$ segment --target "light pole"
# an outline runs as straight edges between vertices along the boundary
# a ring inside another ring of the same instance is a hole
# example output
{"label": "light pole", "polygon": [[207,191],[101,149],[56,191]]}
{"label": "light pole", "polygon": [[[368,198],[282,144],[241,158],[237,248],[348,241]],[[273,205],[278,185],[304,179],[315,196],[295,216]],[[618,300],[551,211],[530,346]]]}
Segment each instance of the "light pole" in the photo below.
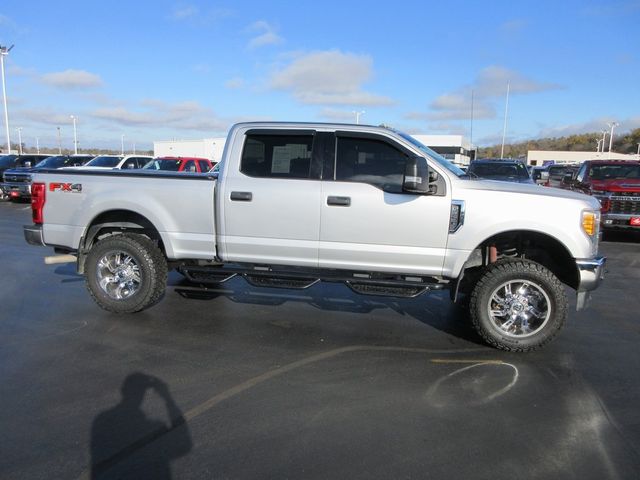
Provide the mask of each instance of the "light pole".
{"label": "light pole", "polygon": [[355,115],[356,123],[357,124],[361,123],[360,122],[360,116],[366,113],[366,111],[362,110],[364,111],[353,111],[351,112]]}
{"label": "light pole", "polygon": [[613,132],[615,127],[620,125],[619,124],[618,122],[611,122],[606,124],[610,127],[609,149],[608,152],[608,158],[610,158],[611,150],[612,150]]}
{"label": "light pole", "polygon": [[22,127],[19,127],[16,129],[18,133],[18,140],[19,144],[18,147],[19,151],[19,155],[22,155],[23,153],[21,135]]}
{"label": "light pole", "polygon": [[70,119],[71,118],[73,122],[74,136],[74,154],[78,155],[78,151],[77,132],[76,125],[77,117],[73,115],[70,115]]}
{"label": "light pole", "polygon": [[124,155],[124,140],[125,136],[123,133],[121,136],[121,155]]}
{"label": "light pole", "polygon": [[637,154],[639,161],[640,159],[640,143],[637,143],[638,147]]}
{"label": "light pole", "polygon": [[6,87],[5,78],[4,59],[15,45],[8,47],[0,45],[0,61],[1,69],[2,85],[3,95],[5,128],[7,147],[7,153],[9,153],[11,149],[9,127],[9,123],[7,101]]}
{"label": "light pole", "polygon": [[504,147],[506,135],[507,128],[508,108],[509,98],[510,86],[510,82],[508,82],[507,85],[506,99],[505,108],[504,122],[503,131],[502,141],[501,154],[500,158],[504,158]]}
{"label": "light pole", "polygon": [[601,139],[597,139],[597,150],[595,151],[600,152],[600,148],[602,143],[603,143],[603,140]]}
{"label": "light pole", "polygon": [[602,129],[601,132],[603,134],[602,141],[601,152],[604,152],[604,147],[606,140],[607,130]]}
{"label": "light pole", "polygon": [[40,154],[39,141],[39,137],[36,137],[36,148],[37,152],[35,153]]}
{"label": "light pole", "polygon": [[61,143],[61,131],[60,127],[57,127],[57,136],[59,153],[60,155],[62,154]]}

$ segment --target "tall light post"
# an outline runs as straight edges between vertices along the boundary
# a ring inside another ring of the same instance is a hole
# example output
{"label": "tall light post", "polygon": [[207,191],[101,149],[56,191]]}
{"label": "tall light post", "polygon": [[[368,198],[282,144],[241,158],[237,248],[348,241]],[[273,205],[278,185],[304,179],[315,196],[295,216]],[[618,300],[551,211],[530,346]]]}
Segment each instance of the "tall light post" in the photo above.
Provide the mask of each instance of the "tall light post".
{"label": "tall light post", "polygon": [[121,136],[121,154],[124,155],[124,140],[125,136],[123,133]]}
{"label": "tall light post", "polygon": [[609,149],[608,152],[608,158],[610,158],[612,148],[613,134],[614,128],[620,124],[617,122],[611,122],[606,125],[610,127]]}
{"label": "tall light post", "polygon": [[60,127],[57,127],[57,137],[58,143],[59,155],[63,154],[62,153],[61,144],[61,131]]}
{"label": "tall light post", "polygon": [[5,131],[6,135],[7,148],[7,152],[10,152],[11,148],[10,140],[8,110],[7,103],[7,99],[5,78],[4,59],[15,45],[11,45],[10,47],[2,46],[0,44],[0,63],[1,67],[2,87],[3,92],[4,114]]}
{"label": "tall light post", "polygon": [[506,99],[505,108],[504,121],[503,132],[502,141],[501,154],[500,158],[504,158],[504,149],[507,127],[508,110],[509,98],[510,86],[510,82],[508,82],[507,85]]}
{"label": "tall light post", "polygon": [[637,143],[638,147],[637,154],[639,161],[640,159],[640,143]]}
{"label": "tall light post", "polygon": [[40,154],[39,141],[39,137],[36,137],[36,148],[37,152],[35,153]]}
{"label": "tall light post", "polygon": [[366,113],[367,112],[363,110],[361,111],[352,111],[352,112],[355,116],[356,124],[359,124],[360,122],[360,116]]}
{"label": "tall light post", "polygon": [[604,152],[604,147],[606,140],[607,130],[602,129],[601,132],[603,134],[602,141],[601,152]]}
{"label": "tall light post", "polygon": [[18,133],[18,138],[19,146],[18,144],[19,151],[19,155],[21,155],[23,154],[22,143],[21,135],[22,127],[19,127],[16,129]]}
{"label": "tall light post", "polygon": [[603,139],[597,139],[597,150],[595,151],[600,152],[601,144],[603,144]]}
{"label": "tall light post", "polygon": [[73,115],[70,115],[70,119],[71,118],[73,122],[74,138],[74,154],[78,155],[78,151],[77,132],[76,125],[77,117]]}

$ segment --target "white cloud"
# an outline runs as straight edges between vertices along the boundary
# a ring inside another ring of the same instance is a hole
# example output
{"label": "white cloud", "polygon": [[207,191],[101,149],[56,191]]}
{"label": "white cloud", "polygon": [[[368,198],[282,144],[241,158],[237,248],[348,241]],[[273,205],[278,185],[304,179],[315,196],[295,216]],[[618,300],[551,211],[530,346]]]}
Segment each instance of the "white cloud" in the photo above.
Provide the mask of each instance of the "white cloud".
{"label": "white cloud", "polygon": [[64,71],[45,74],[41,76],[41,81],[46,84],[59,88],[66,89],[77,89],[97,87],[102,85],[102,80],[98,75],[82,70],[69,69]]}
{"label": "white cloud", "polygon": [[527,21],[520,19],[515,19],[504,22],[499,28],[504,32],[510,34],[516,33],[522,31],[527,25]]}
{"label": "white cloud", "polygon": [[428,112],[413,112],[406,115],[408,119],[418,119],[432,121],[468,120],[471,116],[472,91],[473,93],[473,118],[477,120],[484,119],[491,119],[496,117],[496,100],[505,98],[508,82],[511,95],[532,94],[564,88],[557,84],[540,82],[527,77],[521,73],[499,66],[489,66],[480,71],[473,83],[466,85],[448,93],[443,94],[437,97],[430,103]]}
{"label": "white cloud", "polygon": [[203,132],[223,132],[227,130],[230,122],[219,118],[211,109],[193,101],[170,103],[154,99],[142,100],[136,108],[128,108],[123,106],[98,108],[91,112],[91,117],[124,126],[131,126],[165,128]]}
{"label": "white cloud", "polygon": [[225,82],[225,87],[229,89],[240,89],[244,87],[245,85],[245,80],[239,77],[235,77],[230,79]]}
{"label": "white cloud", "polygon": [[390,98],[362,91],[363,84],[370,80],[373,74],[373,62],[370,56],[342,52],[337,50],[308,53],[298,57],[285,67],[273,74],[270,80],[270,87],[276,90],[289,91],[299,101],[306,104],[372,106],[387,105],[393,103]]}
{"label": "white cloud", "polygon": [[192,5],[181,5],[173,9],[170,18],[177,20],[182,20],[193,17],[198,14],[199,11],[198,8]]}
{"label": "white cloud", "polygon": [[276,29],[270,24],[264,20],[260,20],[248,27],[247,31],[256,33],[257,35],[252,38],[248,43],[247,48],[252,49],[270,45],[277,45],[283,43],[284,39],[276,33]]}

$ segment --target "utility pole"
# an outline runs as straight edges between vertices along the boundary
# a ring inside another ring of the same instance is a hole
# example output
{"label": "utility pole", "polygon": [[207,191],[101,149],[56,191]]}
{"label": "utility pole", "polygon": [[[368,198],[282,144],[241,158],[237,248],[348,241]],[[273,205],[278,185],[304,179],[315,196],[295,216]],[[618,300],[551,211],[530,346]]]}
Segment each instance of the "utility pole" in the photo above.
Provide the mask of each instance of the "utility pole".
{"label": "utility pole", "polygon": [[7,147],[7,153],[10,153],[11,149],[9,123],[7,100],[6,87],[5,76],[4,59],[15,45],[11,45],[10,47],[2,46],[0,44],[0,61],[1,69],[2,85],[3,95],[5,128]]}
{"label": "utility pole", "polygon": [[502,141],[501,154],[500,158],[504,158],[504,149],[506,134],[507,127],[508,109],[509,98],[510,86],[510,82],[508,82],[507,85],[506,99],[505,108],[504,120],[503,133]]}
{"label": "utility pole", "polygon": [[16,129],[18,133],[18,141],[19,143],[18,147],[19,151],[19,155],[23,155],[22,140],[21,135],[22,127],[19,127]]}
{"label": "utility pole", "polygon": [[71,118],[73,122],[74,138],[74,154],[78,155],[78,145],[77,136],[76,123],[77,117],[73,116],[75,115],[70,115],[70,119]]}
{"label": "utility pole", "polygon": [[57,128],[57,136],[59,153],[60,155],[62,154],[61,143],[61,130],[59,126]]}
{"label": "utility pole", "polygon": [[606,124],[610,127],[609,149],[608,152],[608,158],[610,158],[612,147],[613,136],[613,132],[615,127],[619,126],[619,122],[611,122]]}

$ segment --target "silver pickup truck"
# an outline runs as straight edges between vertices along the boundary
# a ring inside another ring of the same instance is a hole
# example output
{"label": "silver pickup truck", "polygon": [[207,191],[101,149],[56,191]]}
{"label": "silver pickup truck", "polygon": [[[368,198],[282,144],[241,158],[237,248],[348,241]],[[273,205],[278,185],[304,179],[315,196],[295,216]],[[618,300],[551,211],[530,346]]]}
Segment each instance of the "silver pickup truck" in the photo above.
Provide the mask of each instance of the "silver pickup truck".
{"label": "silver pickup truck", "polygon": [[600,206],[596,199],[577,193],[529,185],[474,179],[408,135],[386,128],[356,125],[259,122],[236,124],[230,131],[219,170],[205,175],[125,171],[92,172],[58,171],[36,173],[32,190],[33,225],[24,227],[25,238],[31,244],[52,246],[56,252],[76,260],[78,272],[84,274],[89,292],[101,308],[120,313],[138,312],[157,303],[165,292],[168,269],[175,268],[198,284],[217,283],[239,275],[254,285],[287,288],[307,288],[319,281],[341,282],[361,294],[413,297],[432,290],[449,289],[452,301],[465,301],[475,329],[489,345],[506,350],[529,351],[549,342],[562,327],[568,312],[565,284],[577,292],[577,309],[582,309],[603,276],[605,259],[598,255]]}

